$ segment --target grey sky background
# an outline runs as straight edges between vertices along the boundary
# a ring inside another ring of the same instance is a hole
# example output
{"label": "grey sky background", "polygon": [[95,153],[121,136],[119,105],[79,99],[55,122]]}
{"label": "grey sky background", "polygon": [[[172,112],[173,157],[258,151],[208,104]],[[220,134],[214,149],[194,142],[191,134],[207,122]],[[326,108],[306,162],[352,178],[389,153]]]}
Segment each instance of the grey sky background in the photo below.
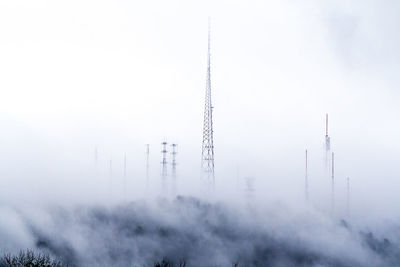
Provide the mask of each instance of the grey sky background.
{"label": "grey sky background", "polygon": [[[399,189],[398,160],[400,156],[399,93],[398,88],[400,4],[395,1],[204,1],[150,1],[142,2],[120,1],[0,1],[0,120],[2,127],[0,153],[1,195],[3,199],[39,200],[44,197],[34,193],[44,190],[51,199],[82,199],[92,184],[107,180],[107,163],[112,157],[116,180],[121,181],[122,155],[127,152],[130,194],[141,192],[144,174],[145,144],[151,143],[151,170],[154,183],[159,179],[161,140],[179,143],[179,164],[180,186],[189,192],[194,191],[199,169],[206,70],[207,17],[211,16],[212,73],[217,185],[222,195],[234,190],[237,182],[242,187],[242,177],[255,176],[257,193],[261,199],[285,199],[296,203],[303,197],[304,163],[304,149],[310,152],[310,197],[323,206],[329,190],[328,180],[322,169],[325,112],[329,113],[332,148],[336,155],[337,202],[339,207],[343,207],[345,192],[345,177],[351,177],[353,212],[374,217],[383,214],[390,217],[399,207]],[[99,150],[99,169],[97,174],[93,172],[93,152],[97,145]]]}

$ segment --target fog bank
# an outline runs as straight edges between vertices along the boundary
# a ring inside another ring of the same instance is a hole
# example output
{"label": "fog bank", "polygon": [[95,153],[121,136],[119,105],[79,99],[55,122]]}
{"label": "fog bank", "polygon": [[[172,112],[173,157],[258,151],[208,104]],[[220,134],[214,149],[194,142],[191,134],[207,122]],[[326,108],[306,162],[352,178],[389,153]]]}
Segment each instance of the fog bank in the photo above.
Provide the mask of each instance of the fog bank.
{"label": "fog bank", "polygon": [[48,207],[38,210],[1,208],[0,224],[1,252],[15,252],[22,248],[32,248],[47,252],[73,266],[148,266],[164,258],[176,262],[185,261],[188,266],[230,266],[234,263],[245,266],[383,266],[400,264],[399,243],[399,228],[387,225],[385,231],[379,228],[378,234],[371,228],[359,227],[343,220],[336,220],[307,207],[299,212],[284,205],[257,204],[249,202],[237,206],[224,202],[214,203],[191,197],[178,197],[172,200],[160,199],[153,201],[138,201],[112,207],[96,206],[79,206],[69,209],[58,207]]}

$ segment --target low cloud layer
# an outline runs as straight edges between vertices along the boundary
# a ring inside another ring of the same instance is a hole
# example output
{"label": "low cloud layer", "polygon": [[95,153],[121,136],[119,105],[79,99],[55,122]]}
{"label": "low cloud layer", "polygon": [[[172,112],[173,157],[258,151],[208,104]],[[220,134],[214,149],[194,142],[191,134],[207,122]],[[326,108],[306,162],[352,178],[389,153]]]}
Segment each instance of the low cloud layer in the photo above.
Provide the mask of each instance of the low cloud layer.
{"label": "low cloud layer", "polygon": [[[2,240],[1,252],[12,252],[29,247],[46,252],[74,266],[148,266],[165,258],[177,263],[184,261],[190,266],[230,266],[236,262],[241,266],[384,266],[400,264],[399,236],[395,229],[376,229],[379,234],[370,229],[360,229],[347,221],[332,219],[309,209],[295,211],[283,206],[267,207],[249,203],[235,206],[224,202],[214,203],[190,197],[178,197],[173,200],[140,201],[113,207],[90,206],[82,206],[71,209],[55,208],[45,208],[41,211],[21,210],[13,212],[2,210],[0,216],[10,223],[1,227],[0,236]],[[380,233],[391,231],[390,237]]]}

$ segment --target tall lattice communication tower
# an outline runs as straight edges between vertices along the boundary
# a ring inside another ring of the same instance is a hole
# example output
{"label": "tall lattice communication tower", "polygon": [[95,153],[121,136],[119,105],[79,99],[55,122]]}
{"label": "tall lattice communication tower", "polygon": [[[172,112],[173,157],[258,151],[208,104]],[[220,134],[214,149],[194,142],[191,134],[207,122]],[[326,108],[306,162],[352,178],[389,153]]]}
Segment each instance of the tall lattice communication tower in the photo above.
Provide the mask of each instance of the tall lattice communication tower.
{"label": "tall lattice communication tower", "polygon": [[210,18],[208,24],[208,43],[207,66],[207,74],[206,83],[205,102],[204,117],[203,130],[202,153],[201,165],[203,174],[205,174],[207,181],[213,188],[215,180],[214,167],[214,154],[213,131],[213,125],[212,114],[213,110],[211,94],[211,66],[210,43]]}

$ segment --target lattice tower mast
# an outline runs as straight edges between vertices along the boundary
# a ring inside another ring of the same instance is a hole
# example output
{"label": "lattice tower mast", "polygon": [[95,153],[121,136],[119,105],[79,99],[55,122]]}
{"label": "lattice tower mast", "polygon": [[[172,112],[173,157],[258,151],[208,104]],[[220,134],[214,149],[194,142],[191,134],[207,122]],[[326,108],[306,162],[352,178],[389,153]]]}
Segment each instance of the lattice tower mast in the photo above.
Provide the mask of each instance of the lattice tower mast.
{"label": "lattice tower mast", "polygon": [[214,186],[215,175],[214,174],[214,155],[213,132],[213,124],[212,115],[213,109],[211,95],[211,69],[210,40],[210,19],[208,25],[208,39],[207,74],[206,83],[205,102],[204,117],[203,130],[202,153],[202,170],[207,176],[208,182]]}

